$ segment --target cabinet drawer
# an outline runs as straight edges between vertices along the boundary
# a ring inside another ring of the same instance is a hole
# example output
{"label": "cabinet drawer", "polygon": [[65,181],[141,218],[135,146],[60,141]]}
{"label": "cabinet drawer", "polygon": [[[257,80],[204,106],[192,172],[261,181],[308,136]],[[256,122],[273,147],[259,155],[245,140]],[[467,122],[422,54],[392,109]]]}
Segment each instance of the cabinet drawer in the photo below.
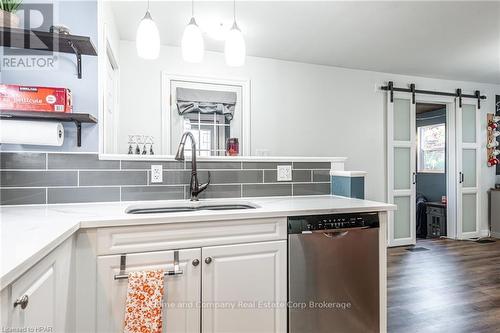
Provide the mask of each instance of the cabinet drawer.
{"label": "cabinet drawer", "polygon": [[278,218],[238,220],[162,224],[141,226],[115,227],[101,228],[97,229],[97,247],[98,255],[177,249],[196,247],[277,240],[283,240],[287,238],[286,217]]}

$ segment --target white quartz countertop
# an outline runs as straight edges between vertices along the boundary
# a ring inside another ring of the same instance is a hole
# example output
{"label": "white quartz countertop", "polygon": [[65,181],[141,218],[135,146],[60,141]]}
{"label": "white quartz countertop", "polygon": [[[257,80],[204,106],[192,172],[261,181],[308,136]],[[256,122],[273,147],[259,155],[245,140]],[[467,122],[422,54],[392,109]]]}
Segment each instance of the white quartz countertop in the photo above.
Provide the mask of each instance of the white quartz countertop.
{"label": "white quartz countertop", "polygon": [[[170,223],[183,223],[219,220],[230,220],[287,216],[395,210],[395,206],[385,203],[327,195],[320,196],[286,197],[234,199],[219,199],[203,200],[203,202],[218,203],[235,203],[248,202],[258,205],[256,209],[216,211],[203,210],[186,212],[172,213],[138,214],[126,214],[125,210],[128,206],[142,204],[148,205],[161,203],[161,201],[108,203],[16,206],[0,206],[0,273],[0,290],[8,285],[74,233],[81,228],[90,228]],[[178,201],[165,201],[169,206],[174,203],[185,204],[186,200]]]}

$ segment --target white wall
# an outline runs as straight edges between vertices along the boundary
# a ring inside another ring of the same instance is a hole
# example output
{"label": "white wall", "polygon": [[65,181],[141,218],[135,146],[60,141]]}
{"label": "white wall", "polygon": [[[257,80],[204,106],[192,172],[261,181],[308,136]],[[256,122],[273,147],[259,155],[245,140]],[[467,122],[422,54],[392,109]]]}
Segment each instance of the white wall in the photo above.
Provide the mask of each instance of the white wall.
{"label": "white wall", "polygon": [[[130,83],[121,87],[121,112],[125,104],[133,115],[130,122],[122,124],[124,133],[135,131],[139,133],[146,132],[160,138],[160,125],[150,120],[159,117],[161,105],[160,74],[162,70],[177,74],[229,78],[247,78],[251,80],[251,150],[253,155],[257,149],[269,149],[271,155],[284,156],[348,156],[346,167],[350,170],[363,170],[368,172],[366,188],[367,199],[385,200],[385,169],[385,93],[376,88],[392,79],[397,86],[405,86],[413,81],[419,89],[451,91],[461,87],[466,94],[478,89],[489,98],[482,105],[482,147],[486,146],[486,113],[494,112],[494,94],[500,94],[500,86],[485,84],[415,77],[323,66],[253,57],[247,57],[247,64],[240,68],[226,67],[222,53],[207,52],[202,64],[189,64],[182,61],[180,48],[162,46],[160,58],[154,62],[137,59],[134,42],[121,41],[120,47],[122,82]],[[482,149],[482,178],[483,208],[482,212],[483,228],[487,225],[487,200],[486,191],[495,183],[495,169],[486,167],[486,152]],[[126,142],[126,136],[119,140]],[[128,118],[122,113],[121,119]]]}

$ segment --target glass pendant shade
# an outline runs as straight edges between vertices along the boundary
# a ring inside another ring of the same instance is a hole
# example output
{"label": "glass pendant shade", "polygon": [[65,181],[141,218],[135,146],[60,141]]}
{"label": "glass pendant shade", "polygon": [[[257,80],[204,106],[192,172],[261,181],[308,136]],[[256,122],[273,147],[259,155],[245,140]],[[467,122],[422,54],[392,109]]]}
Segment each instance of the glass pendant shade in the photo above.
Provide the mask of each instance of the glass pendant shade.
{"label": "glass pendant shade", "polygon": [[244,38],[242,32],[234,21],[232,28],[227,34],[225,44],[225,55],[226,65],[235,67],[239,66],[243,66],[245,62],[246,52],[246,47]]}
{"label": "glass pendant shade", "polygon": [[148,10],[144,17],[141,21],[137,30],[136,39],[136,47],[138,56],[145,59],[154,59],[158,58],[160,51],[160,40],[159,33],[158,29]]}
{"label": "glass pendant shade", "polygon": [[197,63],[201,62],[203,60],[204,52],[204,42],[201,30],[195,20],[193,16],[190,21],[186,27],[184,31],[181,43],[182,52],[183,58],[186,62]]}

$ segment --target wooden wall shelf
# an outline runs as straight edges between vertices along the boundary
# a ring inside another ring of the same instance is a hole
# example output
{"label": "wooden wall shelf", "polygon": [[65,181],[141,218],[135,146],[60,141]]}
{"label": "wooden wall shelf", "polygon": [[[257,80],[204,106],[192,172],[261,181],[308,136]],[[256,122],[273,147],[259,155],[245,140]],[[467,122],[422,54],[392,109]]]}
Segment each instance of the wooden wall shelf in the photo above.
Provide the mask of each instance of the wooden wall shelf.
{"label": "wooden wall shelf", "polygon": [[97,56],[97,51],[90,38],[86,36],[70,35],[32,30],[0,27],[0,46],[12,48],[36,50],[42,51],[68,53],[75,54],[77,59],[77,70],[79,80],[82,76],[82,70],[81,55]]}

